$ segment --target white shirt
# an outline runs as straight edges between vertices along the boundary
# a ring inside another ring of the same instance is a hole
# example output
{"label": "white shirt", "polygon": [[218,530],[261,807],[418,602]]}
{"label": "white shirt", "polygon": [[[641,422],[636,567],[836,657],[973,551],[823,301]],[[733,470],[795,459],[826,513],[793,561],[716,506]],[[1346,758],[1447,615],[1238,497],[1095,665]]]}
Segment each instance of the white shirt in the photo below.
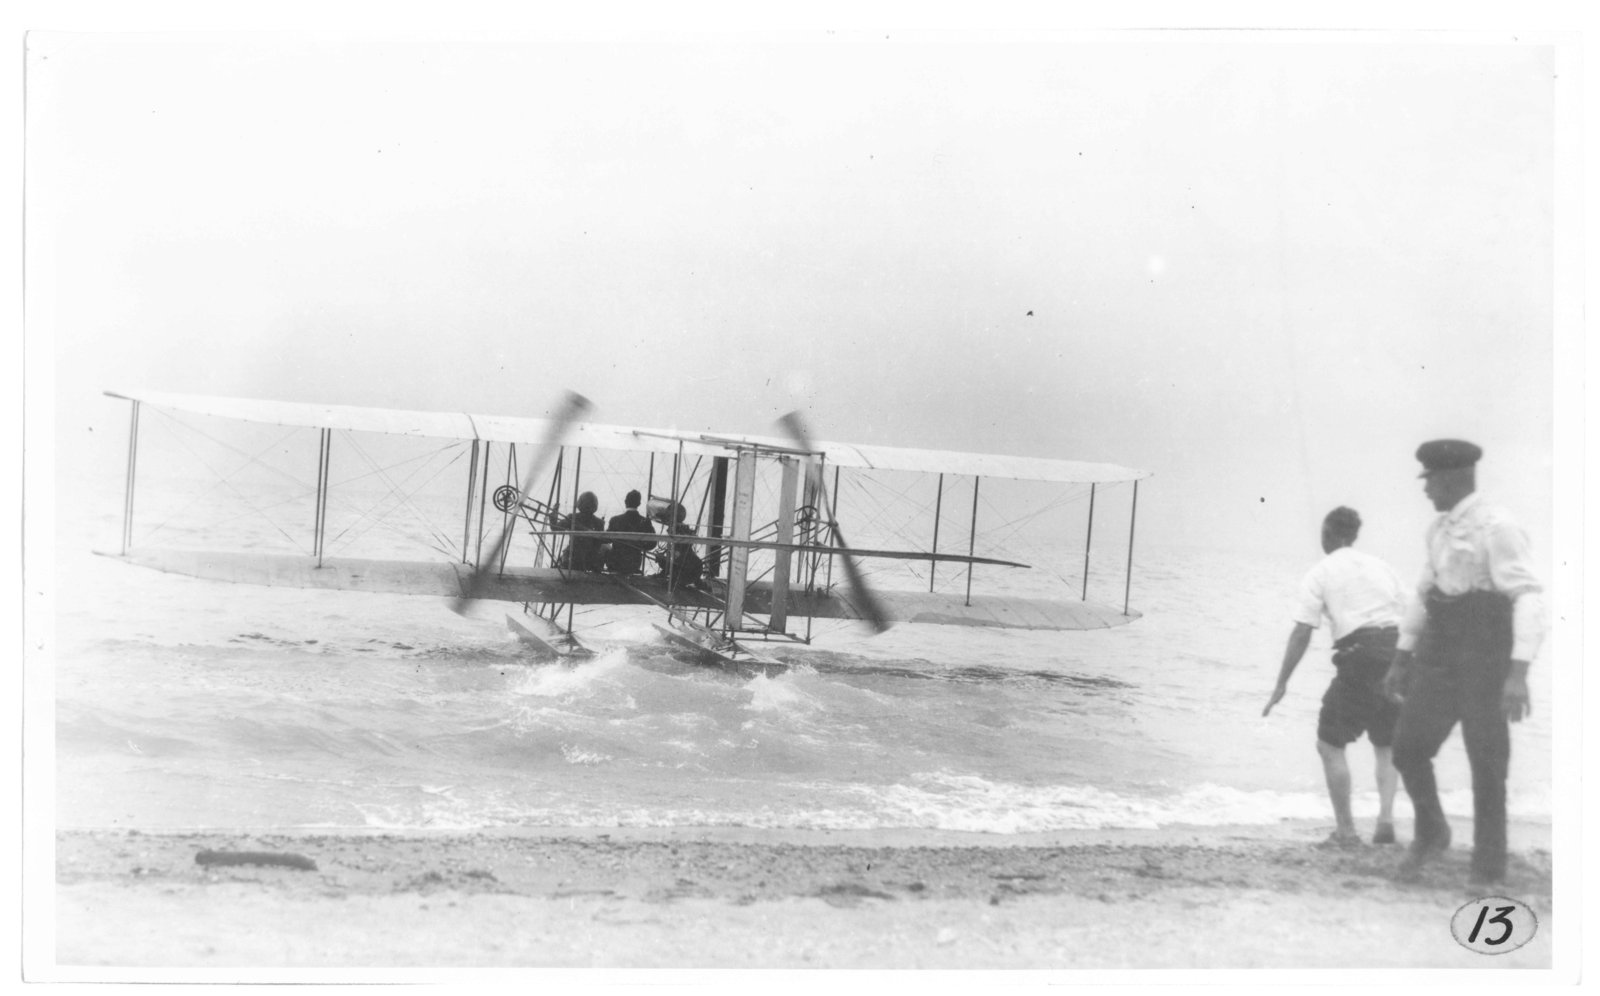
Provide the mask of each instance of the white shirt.
{"label": "white shirt", "polygon": [[1296,622],[1316,628],[1324,614],[1329,620],[1333,639],[1337,640],[1361,628],[1395,626],[1401,621],[1405,603],[1404,588],[1396,573],[1381,559],[1346,546],[1331,552],[1307,573],[1302,581],[1292,618]]}
{"label": "white shirt", "polygon": [[1543,640],[1546,625],[1543,608],[1542,586],[1532,569],[1529,538],[1506,511],[1484,500],[1474,491],[1433,521],[1426,536],[1428,559],[1417,586],[1419,598],[1411,604],[1403,621],[1399,649],[1412,650],[1426,623],[1426,610],[1421,597],[1434,588],[1452,597],[1472,591],[1498,591],[1513,599],[1513,660],[1531,661]]}

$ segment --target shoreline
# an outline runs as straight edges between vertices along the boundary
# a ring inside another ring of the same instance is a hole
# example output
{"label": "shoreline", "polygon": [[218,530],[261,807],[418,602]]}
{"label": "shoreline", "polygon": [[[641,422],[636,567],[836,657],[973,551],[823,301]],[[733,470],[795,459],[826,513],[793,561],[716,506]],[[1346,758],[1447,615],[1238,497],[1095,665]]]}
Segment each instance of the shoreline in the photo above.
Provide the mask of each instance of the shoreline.
{"label": "shoreline", "polygon": [[[58,829],[56,836],[55,969],[65,979],[233,968],[314,969],[391,966],[629,969],[775,968],[1068,969],[1213,968],[1550,968],[1553,932],[1549,823],[1513,820],[1507,894],[1530,905],[1541,928],[1524,948],[1490,958],[1463,949],[1450,937],[1449,918],[1465,901],[1471,823],[1456,820],[1457,845],[1411,884],[1392,880],[1405,847],[1317,848],[1331,827],[1322,822],[1286,820],[1274,825],[1065,831],[1016,836],[929,830],[758,830],[740,827],[559,827],[405,831],[378,829]],[[315,871],[281,866],[197,864],[196,855],[205,850],[299,855],[316,863]]]}
{"label": "shoreline", "polygon": [[[607,838],[626,842],[697,841],[738,845],[785,844],[797,846],[835,846],[907,848],[967,847],[991,849],[1061,847],[1097,844],[1148,844],[1203,843],[1229,838],[1267,843],[1282,842],[1316,843],[1333,830],[1330,821],[1286,817],[1273,824],[1166,824],[1155,827],[1075,828],[1014,833],[902,827],[863,829],[775,828],[734,825],[541,825],[462,827],[356,826],[352,825],[111,827],[101,826],[57,826],[56,838],[105,835],[154,838],[202,836],[353,839],[380,838],[530,840],[594,840]],[[1550,820],[1511,816],[1507,826],[1511,849],[1549,849],[1552,829]],[[1451,815],[1456,851],[1470,846],[1472,820]],[[1363,839],[1371,837],[1373,819],[1367,817],[1356,820]],[[1402,846],[1408,838],[1409,821],[1396,820]]]}

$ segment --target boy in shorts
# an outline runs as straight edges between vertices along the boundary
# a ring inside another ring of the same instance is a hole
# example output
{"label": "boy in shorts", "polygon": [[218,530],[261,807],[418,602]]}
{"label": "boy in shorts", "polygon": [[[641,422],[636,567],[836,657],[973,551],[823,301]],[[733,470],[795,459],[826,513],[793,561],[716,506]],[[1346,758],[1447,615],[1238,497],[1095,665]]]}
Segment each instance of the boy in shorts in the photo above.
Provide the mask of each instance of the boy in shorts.
{"label": "boy in shorts", "polygon": [[1263,716],[1285,696],[1288,681],[1309,646],[1311,632],[1327,617],[1334,640],[1333,662],[1337,671],[1323,698],[1317,733],[1317,746],[1337,824],[1326,844],[1349,847],[1361,842],[1351,814],[1351,778],[1344,748],[1365,733],[1374,747],[1380,808],[1373,843],[1394,844],[1392,806],[1399,779],[1392,764],[1391,746],[1398,707],[1383,694],[1382,685],[1398,636],[1398,625],[1404,610],[1404,590],[1395,572],[1383,560],[1352,549],[1362,522],[1354,509],[1339,507],[1327,514],[1322,525],[1322,545],[1326,556],[1303,578],[1278,679]]}

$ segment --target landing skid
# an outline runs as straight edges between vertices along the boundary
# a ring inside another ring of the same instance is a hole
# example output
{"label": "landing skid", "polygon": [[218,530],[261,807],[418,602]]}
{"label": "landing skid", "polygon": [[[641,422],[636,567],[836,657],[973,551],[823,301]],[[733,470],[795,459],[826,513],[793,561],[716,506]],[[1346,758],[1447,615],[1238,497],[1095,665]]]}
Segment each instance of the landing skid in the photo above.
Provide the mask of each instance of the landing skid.
{"label": "landing skid", "polygon": [[508,627],[523,645],[532,649],[539,658],[546,659],[582,659],[594,657],[596,652],[584,646],[573,636],[566,634],[548,640],[538,635],[514,617],[508,614],[506,620]]}
{"label": "landing skid", "polygon": [[787,671],[788,665],[778,661],[752,653],[732,638],[723,635],[680,612],[678,608],[628,582],[622,584],[666,611],[671,625],[651,624],[668,642],[679,648],[693,651],[696,662],[747,672],[760,672],[769,676]]}
{"label": "landing skid", "polygon": [[667,642],[678,648],[693,652],[696,662],[746,672],[762,673],[769,677],[783,673],[789,666],[781,662],[753,654],[738,646],[736,642],[728,640],[722,648],[710,645],[716,635],[707,630],[692,635],[657,623],[653,626]]}

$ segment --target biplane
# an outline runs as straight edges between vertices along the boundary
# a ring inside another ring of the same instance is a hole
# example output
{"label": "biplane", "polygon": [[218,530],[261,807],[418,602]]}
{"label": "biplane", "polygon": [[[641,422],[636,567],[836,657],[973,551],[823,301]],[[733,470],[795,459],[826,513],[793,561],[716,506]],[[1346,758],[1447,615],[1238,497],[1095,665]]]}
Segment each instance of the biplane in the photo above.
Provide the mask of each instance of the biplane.
{"label": "biplane", "polygon": [[[574,625],[575,609],[608,605],[642,606],[662,614],[656,629],[673,650],[707,663],[769,672],[787,666],[758,649],[771,643],[810,644],[813,620],[859,620],[880,631],[895,623],[1061,630],[1107,628],[1139,618],[1128,606],[1138,482],[1149,473],[1109,464],[813,441],[797,414],[780,420],[781,435],[740,435],[611,425],[588,421],[588,402],[569,394],[550,418],[412,411],[155,392],[105,392],[131,403],[120,551],[108,555],[146,568],[226,582],[444,597],[457,612],[483,599],[520,604],[522,617],[505,616],[514,634],[542,658],[574,658],[592,653]],[[1027,572],[1026,562],[978,550],[980,487],[994,478],[1068,486],[1088,500],[1081,593],[1076,599],[973,592],[975,568]],[[931,483],[903,519],[918,518],[931,502],[931,541],[895,546],[873,540],[851,546],[840,524],[839,495],[846,475],[909,475]],[[1120,606],[1087,600],[1096,490],[1124,484],[1129,487],[1127,567]],[[650,530],[596,532],[572,528],[568,514],[586,489],[607,485],[616,494],[642,483]],[[141,490],[142,427],[156,413],[175,427],[161,453],[201,464],[215,480],[165,488],[153,505]],[[632,544],[660,567],[640,574],[574,568],[576,543]],[[362,557],[356,539],[395,519],[418,524],[420,557],[391,542]],[[949,480],[972,479],[966,536],[941,542]],[[919,590],[892,589],[870,582],[863,564],[914,564]],[[191,419],[268,433],[201,451],[222,433],[185,425]],[[154,543],[185,510],[212,509],[212,520],[176,533],[187,542]],[[271,524],[230,543],[222,526],[252,512]],[[253,480],[246,469],[272,459],[285,462]],[[701,569],[688,578],[676,568],[691,555]],[[421,456],[394,450],[400,444],[424,445]]]}

